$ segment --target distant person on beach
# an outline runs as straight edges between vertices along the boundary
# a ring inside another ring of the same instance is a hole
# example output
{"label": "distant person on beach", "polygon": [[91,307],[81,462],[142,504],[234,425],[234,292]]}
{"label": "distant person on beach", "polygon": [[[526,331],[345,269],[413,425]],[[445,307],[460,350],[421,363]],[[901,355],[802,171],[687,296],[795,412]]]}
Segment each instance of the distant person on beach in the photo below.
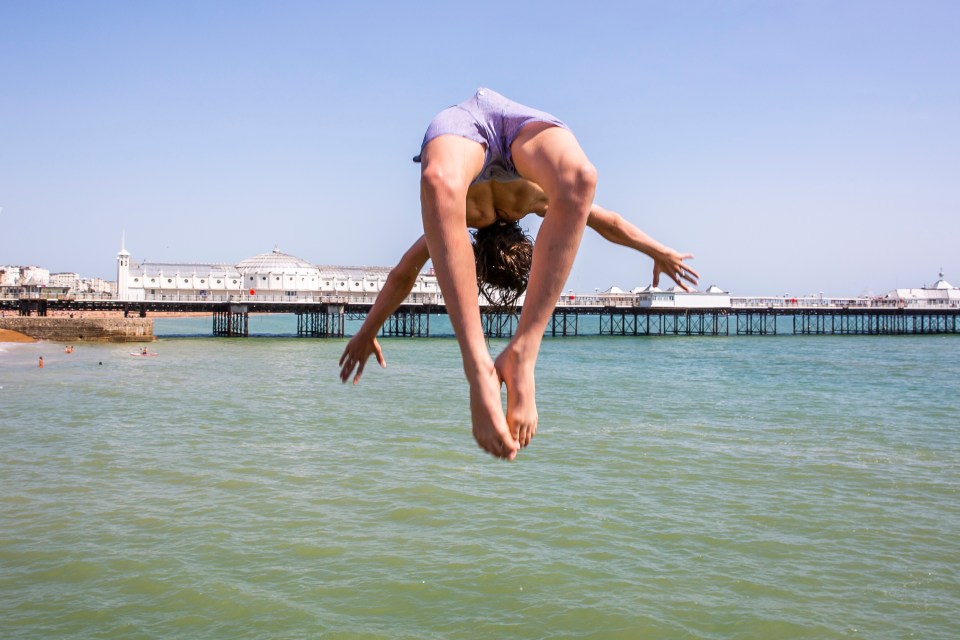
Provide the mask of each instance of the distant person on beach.
{"label": "distant person on beach", "polygon": [[[587,223],[610,241],[642,251],[654,259],[654,285],[663,272],[687,290],[684,280],[696,285],[698,274],[683,262],[693,255],[680,253],[657,242],[618,215],[593,204],[597,173],[567,126],[552,115],[517,104],[488,89],[481,89],[471,98],[438,114],[429,125],[416,161],[421,163],[421,201],[424,235],[413,244],[392,271],[362,327],[348,343],[340,360],[342,382],[353,376],[356,384],[371,353],[383,367],[385,363],[376,335],[383,323],[410,292],[419,272],[431,257],[460,349],[469,386],[473,434],[479,446],[496,457],[511,459],[531,440],[537,428],[534,369],[544,331],[562,291]],[[483,333],[477,288],[489,299],[511,304],[527,291],[516,332],[496,361],[491,360]],[[535,249],[516,222],[531,212],[543,217]],[[504,415],[500,395],[501,384],[507,386],[507,411]],[[472,244],[467,227],[477,228]]]}
{"label": "distant person on beach", "polygon": [[38,368],[42,368],[44,367],[44,363],[43,358],[41,355],[39,358]]}

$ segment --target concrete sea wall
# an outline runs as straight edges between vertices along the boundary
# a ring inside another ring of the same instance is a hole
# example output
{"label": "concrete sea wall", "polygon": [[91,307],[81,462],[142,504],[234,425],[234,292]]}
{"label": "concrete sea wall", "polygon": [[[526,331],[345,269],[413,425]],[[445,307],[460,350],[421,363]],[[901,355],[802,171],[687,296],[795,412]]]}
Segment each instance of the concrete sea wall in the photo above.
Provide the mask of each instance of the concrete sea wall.
{"label": "concrete sea wall", "polygon": [[0,318],[0,329],[12,330],[37,339],[61,342],[148,342],[154,340],[153,329],[153,320],[149,318],[78,318],[27,316]]}

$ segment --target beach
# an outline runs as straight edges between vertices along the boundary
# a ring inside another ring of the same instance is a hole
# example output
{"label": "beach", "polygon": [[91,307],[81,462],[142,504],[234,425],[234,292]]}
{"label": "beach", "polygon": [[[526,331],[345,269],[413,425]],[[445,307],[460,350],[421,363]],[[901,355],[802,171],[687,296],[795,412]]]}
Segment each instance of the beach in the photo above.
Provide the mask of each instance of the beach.
{"label": "beach", "polygon": [[35,339],[18,332],[4,329],[0,329],[0,343],[8,342],[13,343],[36,342]]}

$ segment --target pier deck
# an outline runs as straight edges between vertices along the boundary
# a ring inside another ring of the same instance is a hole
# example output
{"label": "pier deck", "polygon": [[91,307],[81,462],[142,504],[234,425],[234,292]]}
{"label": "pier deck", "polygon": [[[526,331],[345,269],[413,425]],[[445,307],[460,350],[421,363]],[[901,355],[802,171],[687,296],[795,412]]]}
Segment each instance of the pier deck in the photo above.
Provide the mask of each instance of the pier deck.
{"label": "pier deck", "polygon": [[[626,295],[565,297],[559,303],[545,332],[550,336],[604,335],[617,336],[736,336],[789,334],[800,335],[865,335],[960,334],[960,305],[892,304],[866,299],[846,299],[840,302],[811,299],[803,300],[732,298],[728,306],[709,308],[686,308],[638,305],[636,299]],[[134,301],[65,297],[0,299],[0,312],[21,316],[113,311],[128,317],[143,317],[160,312],[209,313],[213,318],[212,334],[218,336],[248,336],[248,314],[281,313],[297,315],[297,334],[306,337],[344,337],[346,320],[362,320],[371,308],[376,296],[319,296],[308,299],[266,299],[256,296],[233,296],[229,299],[157,299]],[[437,296],[412,295],[385,323],[380,334],[387,336],[429,337],[431,316],[447,312]],[[506,314],[484,314],[484,332],[491,337],[509,337],[516,328],[516,317]],[[597,317],[588,330],[584,318]],[[787,316],[792,322],[777,322]]]}

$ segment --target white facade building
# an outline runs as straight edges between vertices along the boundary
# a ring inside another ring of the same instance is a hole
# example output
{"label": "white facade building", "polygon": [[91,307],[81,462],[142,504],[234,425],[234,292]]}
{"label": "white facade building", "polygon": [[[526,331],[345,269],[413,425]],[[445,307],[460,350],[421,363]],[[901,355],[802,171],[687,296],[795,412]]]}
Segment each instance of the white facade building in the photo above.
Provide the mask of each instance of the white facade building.
{"label": "white facade building", "polygon": [[81,283],[81,276],[77,273],[71,273],[66,272],[62,273],[55,273],[50,275],[49,284],[52,286],[63,287],[69,290],[69,292],[75,293],[82,290]]}
{"label": "white facade building", "polygon": [[49,286],[51,276],[48,269],[35,266],[14,266],[0,266],[0,285],[9,286]]}
{"label": "white facade building", "polygon": [[933,286],[916,288],[898,288],[884,295],[881,300],[907,305],[913,304],[925,306],[960,306],[960,289],[955,287],[944,279],[944,274],[941,270],[938,281]]}
{"label": "white facade building", "polygon": [[662,290],[651,285],[646,287],[635,289],[631,292],[637,296],[637,306],[648,308],[674,308],[697,309],[726,308],[730,307],[731,301],[730,294],[713,285],[703,292],[697,291],[688,292],[677,286],[667,290]]}
{"label": "white facade building", "polygon": [[[322,296],[343,297],[371,302],[383,287],[390,272],[390,267],[353,267],[319,266],[275,249],[270,252],[244,259],[236,265],[200,263],[135,263],[124,248],[118,254],[117,299],[132,301],[149,300],[230,300],[238,297],[268,301],[310,299]],[[422,294],[439,295],[439,287],[433,273],[423,273],[417,279],[412,292],[415,299]]]}

